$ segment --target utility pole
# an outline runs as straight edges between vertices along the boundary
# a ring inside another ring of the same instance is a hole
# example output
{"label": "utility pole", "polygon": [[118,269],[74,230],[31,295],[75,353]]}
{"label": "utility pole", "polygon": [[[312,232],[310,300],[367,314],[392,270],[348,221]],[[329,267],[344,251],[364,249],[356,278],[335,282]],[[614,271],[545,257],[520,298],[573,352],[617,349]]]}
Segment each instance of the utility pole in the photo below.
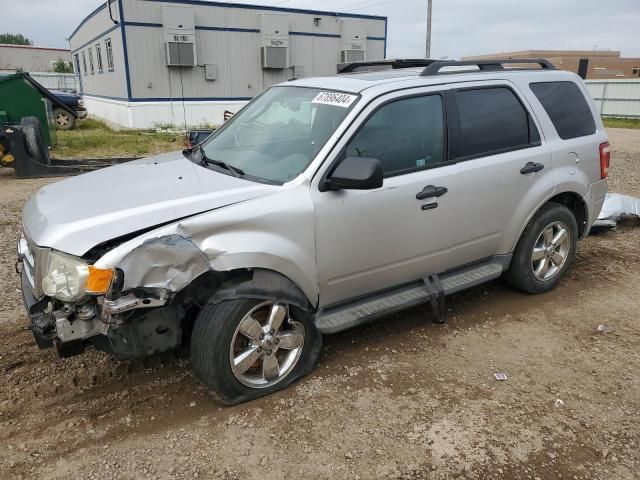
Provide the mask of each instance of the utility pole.
{"label": "utility pole", "polygon": [[426,57],[427,59],[431,58],[431,44],[432,22],[432,0],[428,0],[427,23],[427,27],[426,50]]}

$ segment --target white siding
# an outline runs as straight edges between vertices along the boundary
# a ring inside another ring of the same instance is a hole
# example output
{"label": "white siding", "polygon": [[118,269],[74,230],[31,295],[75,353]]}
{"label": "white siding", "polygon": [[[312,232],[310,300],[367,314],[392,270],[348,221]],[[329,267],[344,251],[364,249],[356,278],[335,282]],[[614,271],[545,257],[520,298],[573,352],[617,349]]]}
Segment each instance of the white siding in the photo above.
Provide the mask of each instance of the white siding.
{"label": "white siding", "polygon": [[[87,94],[127,99],[127,92],[125,71],[124,52],[120,28],[112,22],[107,8],[102,8],[100,11],[86,21],[70,40],[72,54],[80,54],[80,72],[79,72],[83,93]],[[114,63],[114,71],[109,71],[107,64],[107,51],[105,43],[106,38],[111,38]],[[103,66],[103,73],[98,73],[95,43],[100,43]],[[88,48],[93,50],[95,72],[92,76],[89,67]],[[118,20],[118,5],[117,1],[112,4],[112,15]],[[83,51],[87,60],[87,74],[85,75],[82,68],[82,55]]]}
{"label": "white siding", "polygon": [[629,117],[633,117],[640,118],[640,81],[636,80],[613,80],[586,80],[585,82],[587,89],[594,99],[602,115],[610,116]]}

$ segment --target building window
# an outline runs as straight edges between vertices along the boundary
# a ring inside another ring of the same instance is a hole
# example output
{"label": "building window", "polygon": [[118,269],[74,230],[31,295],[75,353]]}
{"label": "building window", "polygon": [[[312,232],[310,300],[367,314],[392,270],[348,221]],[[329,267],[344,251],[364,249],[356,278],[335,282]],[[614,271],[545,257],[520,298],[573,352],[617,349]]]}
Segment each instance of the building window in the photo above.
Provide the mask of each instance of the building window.
{"label": "building window", "polygon": [[82,53],[83,71],[85,76],[87,76],[87,69],[86,56],[84,50]]}
{"label": "building window", "polygon": [[640,67],[633,67],[632,69],[632,73],[635,77],[636,76],[640,77]]}
{"label": "building window", "polygon": [[105,45],[107,61],[107,66],[109,71],[114,71],[113,53],[112,48],[112,43],[110,38],[105,39]]}
{"label": "building window", "polygon": [[74,54],[74,67],[76,75],[80,76],[81,73],[80,68],[80,63],[79,54],[75,53],[77,54]]}
{"label": "building window", "polygon": [[95,45],[96,55],[96,59],[97,63],[98,73],[103,73],[103,67],[100,44],[99,43]]}
{"label": "building window", "polygon": [[90,72],[93,76],[95,74],[95,70],[93,58],[93,52],[91,47],[89,47],[88,50],[89,62],[89,66]]}

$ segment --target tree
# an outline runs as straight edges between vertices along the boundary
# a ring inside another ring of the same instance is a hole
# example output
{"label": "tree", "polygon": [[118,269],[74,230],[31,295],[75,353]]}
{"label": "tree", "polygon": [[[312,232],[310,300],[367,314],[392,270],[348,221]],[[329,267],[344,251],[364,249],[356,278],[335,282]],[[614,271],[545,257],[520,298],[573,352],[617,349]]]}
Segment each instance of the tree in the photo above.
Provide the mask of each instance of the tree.
{"label": "tree", "polygon": [[0,36],[0,44],[26,45],[33,45],[33,41],[21,34],[2,33]]}
{"label": "tree", "polygon": [[53,72],[60,73],[73,73],[73,67],[71,62],[67,62],[62,59],[63,58],[58,58],[53,64],[51,69]]}

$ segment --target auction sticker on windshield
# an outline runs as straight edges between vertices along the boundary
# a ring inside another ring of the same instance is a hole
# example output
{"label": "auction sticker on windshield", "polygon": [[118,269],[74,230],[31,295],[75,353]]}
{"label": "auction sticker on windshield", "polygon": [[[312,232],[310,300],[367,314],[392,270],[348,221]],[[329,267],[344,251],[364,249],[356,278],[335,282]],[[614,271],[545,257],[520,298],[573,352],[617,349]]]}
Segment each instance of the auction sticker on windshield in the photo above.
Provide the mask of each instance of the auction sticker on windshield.
{"label": "auction sticker on windshield", "polygon": [[350,107],[353,102],[357,99],[357,96],[344,93],[334,92],[320,92],[314,99],[311,103],[319,104],[323,104],[337,106],[341,107],[346,108]]}

